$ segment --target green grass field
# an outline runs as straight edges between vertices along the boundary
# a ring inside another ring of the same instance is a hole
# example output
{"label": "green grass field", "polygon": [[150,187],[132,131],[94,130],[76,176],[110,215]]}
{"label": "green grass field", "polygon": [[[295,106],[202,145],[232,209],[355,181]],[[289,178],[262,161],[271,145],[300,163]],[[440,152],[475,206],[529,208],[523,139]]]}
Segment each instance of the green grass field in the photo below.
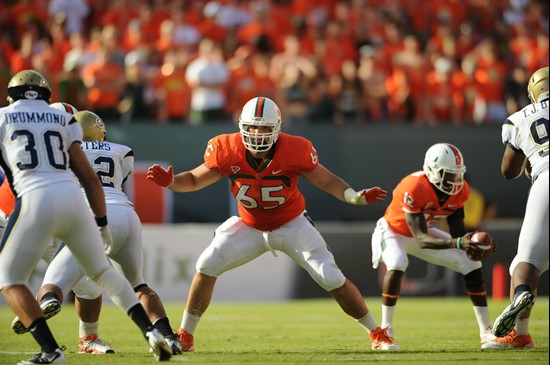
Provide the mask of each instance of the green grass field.
{"label": "green grass field", "polygon": [[[253,364],[276,363],[285,364],[356,363],[435,364],[439,362],[467,364],[549,364],[549,314],[548,297],[538,298],[531,317],[530,330],[535,342],[535,348],[531,350],[480,350],[478,331],[471,305],[467,298],[401,298],[396,313],[396,341],[403,348],[398,352],[373,352],[367,334],[330,299],[309,300],[275,303],[213,303],[202,320],[195,334],[195,353],[172,357],[172,362],[208,364]],[[102,338],[109,341],[118,353],[111,355],[79,355],[77,351],[78,321],[72,305],[67,303],[60,314],[48,321],[59,344],[65,345],[68,362],[74,364],[149,364],[155,362],[137,328],[122,312],[112,305],[103,307],[100,322],[100,333]],[[13,316],[9,308],[0,306],[0,364],[14,364],[20,360],[32,357],[39,350],[30,334],[16,335],[11,331],[10,324]],[[165,305],[173,327],[179,327],[183,303]],[[380,320],[380,298],[367,298],[367,303],[378,321]],[[491,320],[507,305],[506,301],[490,302]]]}

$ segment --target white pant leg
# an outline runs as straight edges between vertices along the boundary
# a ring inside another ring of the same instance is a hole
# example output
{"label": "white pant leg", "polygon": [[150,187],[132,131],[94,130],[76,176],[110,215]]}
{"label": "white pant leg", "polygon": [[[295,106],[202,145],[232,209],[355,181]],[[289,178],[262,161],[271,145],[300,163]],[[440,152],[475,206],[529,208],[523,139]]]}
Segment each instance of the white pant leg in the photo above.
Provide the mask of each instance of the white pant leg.
{"label": "white pant leg", "polygon": [[[431,249],[421,249],[414,238],[401,235],[394,232],[388,226],[384,218],[377,223],[372,243],[373,247],[373,264],[378,257],[385,263],[388,270],[394,270],[405,271],[408,266],[409,261],[407,255],[412,255],[420,259],[430,263],[448,268],[463,275],[481,267],[481,262],[470,260],[464,251],[456,248],[439,250]],[[436,237],[451,238],[448,233],[435,228],[428,228],[428,233]]]}
{"label": "white pant leg", "polygon": [[[302,214],[295,219],[276,230],[268,233],[268,240],[270,244],[274,249],[278,249],[286,254],[301,267],[307,271],[314,281],[327,291],[331,291],[341,287],[345,282],[346,278],[337,265],[334,258],[321,234],[305,216]],[[282,242],[279,249],[278,245],[278,241]]]}
{"label": "white pant leg", "polygon": [[104,247],[100,233],[91,212],[87,206],[84,197],[78,185],[63,186],[62,184],[48,185],[47,194],[51,201],[48,208],[50,216],[51,211],[55,211],[55,237],[61,239],[70,250],[85,275],[93,279],[108,294],[115,304],[125,311],[139,303],[129,282],[113,268],[104,252]]}
{"label": "white pant leg", "polygon": [[537,179],[532,186],[529,194],[524,218],[520,233],[517,253],[510,266],[510,275],[512,275],[514,270],[518,263],[523,262],[529,263],[536,267],[541,276],[549,267],[549,173],[547,171],[539,175]]}
{"label": "white pant leg", "polygon": [[134,288],[145,283],[143,272],[144,260],[143,254],[142,227],[140,220],[134,209],[125,205],[109,204],[107,207],[107,215],[113,238],[113,250],[109,257],[118,263],[122,269],[125,276]]}
{"label": "white pant leg", "polygon": [[75,285],[75,284],[85,277],[77,262],[68,247],[64,246],[54,257],[47,269],[41,286],[48,285],[56,285],[62,292],[65,298]]}
{"label": "white pant leg", "polygon": [[386,266],[387,270],[393,270],[404,271],[407,269],[409,262],[405,246],[405,241],[410,240],[414,242],[414,239],[398,234],[391,230],[386,220],[383,217],[378,220],[371,239],[373,268],[377,268],[381,260]]}
{"label": "white pant leg", "polygon": [[0,289],[8,285],[21,285],[26,283],[33,270],[41,259],[47,247],[51,242],[55,233],[56,211],[60,210],[68,204],[59,201],[60,208],[56,209],[53,205],[52,199],[48,195],[46,189],[36,189],[29,192],[16,200],[15,208],[10,217],[4,232],[0,246]]}
{"label": "white pant leg", "polygon": [[196,263],[196,270],[206,275],[216,277],[227,271],[242,265],[258,257],[269,250],[263,237],[263,233],[243,223],[239,217],[233,216],[227,220],[216,229],[214,238],[210,245],[203,251]]}

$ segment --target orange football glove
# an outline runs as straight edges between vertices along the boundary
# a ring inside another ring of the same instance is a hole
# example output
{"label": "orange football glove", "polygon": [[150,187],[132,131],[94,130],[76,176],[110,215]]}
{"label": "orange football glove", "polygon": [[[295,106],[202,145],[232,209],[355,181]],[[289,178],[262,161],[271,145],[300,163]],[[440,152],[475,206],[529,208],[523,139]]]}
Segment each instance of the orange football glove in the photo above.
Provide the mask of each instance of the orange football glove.
{"label": "orange football glove", "polygon": [[365,189],[360,192],[360,194],[364,197],[367,204],[370,204],[376,201],[382,201],[386,198],[387,194],[388,193],[384,190],[378,187],[374,187],[369,189]]}
{"label": "orange football glove", "polygon": [[387,192],[379,187],[374,187],[369,189],[364,189],[358,192],[357,192],[351,188],[346,189],[344,193],[345,200],[350,204],[357,205],[365,205],[370,204],[376,201],[381,201],[386,198]]}
{"label": "orange football glove", "polygon": [[166,171],[162,166],[156,164],[150,167],[149,167],[147,172],[146,179],[151,181],[163,187],[166,187],[172,184],[174,180],[173,167],[170,165]]}

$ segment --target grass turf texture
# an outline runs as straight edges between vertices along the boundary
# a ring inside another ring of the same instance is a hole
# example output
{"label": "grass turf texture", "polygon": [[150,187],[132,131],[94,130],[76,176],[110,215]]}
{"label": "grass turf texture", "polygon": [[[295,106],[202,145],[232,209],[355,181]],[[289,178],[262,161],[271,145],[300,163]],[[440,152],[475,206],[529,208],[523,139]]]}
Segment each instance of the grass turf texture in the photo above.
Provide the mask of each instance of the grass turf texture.
{"label": "grass turf texture", "polygon": [[[402,346],[399,352],[375,352],[370,349],[370,341],[365,331],[339,309],[336,303],[329,299],[293,301],[276,303],[212,303],[195,334],[195,353],[172,357],[172,362],[208,364],[254,364],[277,363],[290,364],[367,363],[377,362],[389,364],[435,364],[439,362],[467,364],[549,364],[549,314],[548,297],[537,298],[530,320],[530,332],[535,342],[535,348],[530,350],[481,350],[477,326],[472,306],[467,298],[401,298],[396,312],[396,342]],[[100,337],[111,343],[117,353],[112,355],[79,355],[77,346],[78,320],[72,304],[65,304],[60,314],[48,321],[59,344],[67,347],[65,353],[69,364],[148,364],[155,363],[144,339],[129,318],[113,305],[103,306],[100,321]],[[15,335],[9,326],[14,315],[6,305],[0,308],[0,364],[14,364],[18,361],[32,357],[39,349],[30,334]],[[173,327],[179,327],[183,303],[165,305]],[[489,302],[491,321],[506,307],[507,301]],[[380,322],[380,298],[366,298],[367,302],[378,322]]]}

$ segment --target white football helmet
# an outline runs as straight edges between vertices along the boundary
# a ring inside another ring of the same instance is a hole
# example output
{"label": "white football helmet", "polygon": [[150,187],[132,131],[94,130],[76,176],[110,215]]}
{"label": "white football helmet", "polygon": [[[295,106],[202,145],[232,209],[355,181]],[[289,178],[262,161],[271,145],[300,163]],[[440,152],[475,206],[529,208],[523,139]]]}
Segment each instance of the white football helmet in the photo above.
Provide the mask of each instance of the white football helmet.
{"label": "white football helmet", "polygon": [[466,167],[464,164],[464,160],[462,155],[458,148],[448,143],[439,143],[430,147],[426,153],[423,169],[430,182],[441,191],[450,195],[456,195],[461,191],[464,185],[464,175],[466,171]]}
{"label": "white football helmet", "polygon": [[52,107],[58,110],[64,111],[72,115],[73,115],[79,111],[75,108],[75,107],[68,103],[62,102],[56,102],[49,105]]}
{"label": "white football helmet", "polygon": [[[253,152],[264,152],[269,150],[277,140],[281,129],[281,113],[275,102],[268,98],[264,97],[257,97],[248,101],[243,108],[239,120],[239,127],[243,143],[246,148]],[[249,132],[250,126],[259,126],[270,127],[270,132]]]}

